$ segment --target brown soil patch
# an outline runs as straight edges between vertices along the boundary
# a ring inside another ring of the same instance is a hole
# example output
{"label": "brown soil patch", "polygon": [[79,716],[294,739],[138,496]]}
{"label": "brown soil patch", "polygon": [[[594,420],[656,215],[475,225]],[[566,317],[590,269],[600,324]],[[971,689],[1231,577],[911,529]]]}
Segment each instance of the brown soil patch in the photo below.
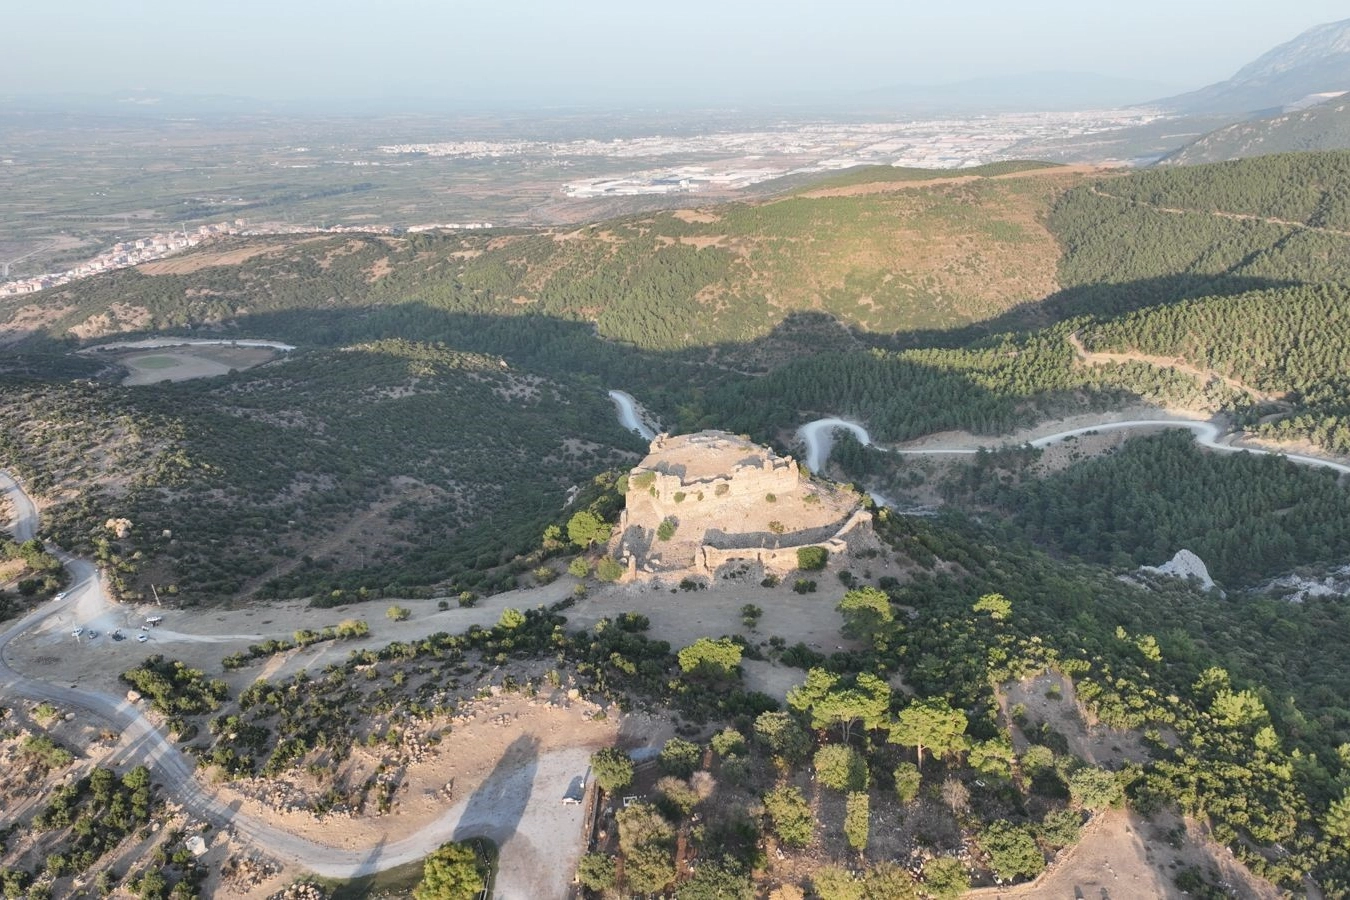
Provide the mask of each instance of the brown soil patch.
{"label": "brown soil patch", "polygon": [[73,306],[52,303],[48,305],[32,304],[20,307],[13,313],[8,322],[0,324],[0,345],[20,340],[28,336],[32,332],[40,330],[62,318],[73,310]]}
{"label": "brown soil patch", "polygon": [[1127,762],[1144,762],[1150,757],[1137,733],[1112,729],[1099,725],[1090,725],[1089,720],[1077,699],[1073,683],[1056,672],[1047,672],[1028,680],[1004,686],[999,695],[999,702],[1005,721],[1009,721],[1014,746],[1020,753],[1030,744],[1019,727],[1011,721],[1010,708],[1020,705],[1026,709],[1026,721],[1034,728],[1044,723],[1065,737],[1071,752],[1092,764],[1116,770]]}
{"label": "brown soil patch", "polygon": [[720,217],[712,213],[705,210],[681,209],[675,210],[671,213],[672,217],[684,222],[692,224],[712,224],[720,221]]}
{"label": "brown soil patch", "polygon": [[1195,868],[1212,884],[1223,886],[1235,897],[1274,900],[1285,895],[1269,883],[1253,875],[1224,848],[1209,840],[1195,824],[1164,814],[1150,821],[1125,811],[1115,810],[1096,815],[1084,830],[1078,845],[1062,854],[1037,881],[1010,888],[986,888],[973,891],[965,896],[984,898],[1080,898],[1086,900],[1152,900],[1188,896],[1175,886],[1175,876],[1187,868]]}
{"label": "brown soil patch", "polygon": [[142,273],[149,275],[175,275],[188,274],[208,268],[220,266],[236,265],[255,257],[279,250],[273,245],[262,243],[231,247],[227,250],[200,251],[142,264],[136,268]]}
{"label": "brown soil patch", "polygon": [[373,283],[383,277],[392,273],[393,269],[389,257],[384,257],[376,261],[370,268],[366,270],[366,278],[369,283]]}
{"label": "brown soil patch", "polygon": [[[376,775],[388,761],[384,748],[357,747],[338,769],[316,778],[301,770],[291,770],[279,777],[220,786],[220,799],[251,815],[314,841],[332,846],[354,848],[398,841],[440,818],[452,804],[472,795],[498,766],[528,765],[529,761],[513,759],[527,743],[533,756],[573,748],[596,749],[614,744],[618,731],[615,719],[594,719],[599,708],[558,691],[553,697],[532,699],[504,693],[463,706],[452,719],[438,719],[417,726],[421,740],[434,734],[440,743],[419,753],[415,762],[401,769],[394,814],[376,817],[335,814],[318,817],[308,810],[287,808],[315,799],[334,782],[358,784]],[[539,803],[559,804],[567,784],[557,784],[555,796],[537,798]]]}
{"label": "brown soil patch", "polygon": [[110,305],[107,312],[91,317],[69,329],[70,333],[80,338],[85,339],[112,333],[145,330],[152,320],[152,314],[145,308],[118,302]]}

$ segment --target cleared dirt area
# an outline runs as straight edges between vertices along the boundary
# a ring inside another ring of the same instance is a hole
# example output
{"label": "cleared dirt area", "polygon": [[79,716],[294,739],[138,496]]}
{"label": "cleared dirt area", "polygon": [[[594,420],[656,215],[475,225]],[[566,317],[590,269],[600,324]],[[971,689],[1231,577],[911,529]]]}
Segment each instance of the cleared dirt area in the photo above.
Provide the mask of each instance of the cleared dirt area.
{"label": "cleared dirt area", "polygon": [[1207,882],[1225,888],[1232,897],[1271,900],[1286,896],[1272,885],[1254,877],[1224,848],[1213,843],[1194,825],[1165,814],[1150,821],[1124,811],[1114,810],[1099,814],[1084,828],[1080,841],[1071,852],[1063,854],[1038,880],[1011,888],[987,888],[970,892],[967,896],[985,898],[1072,898],[1076,900],[1151,900],[1189,896],[1175,885],[1176,874],[1194,868]]}
{"label": "cleared dirt area", "polygon": [[[1036,729],[1043,723],[1064,736],[1072,753],[1093,764],[1116,770],[1126,762],[1142,762],[1148,759],[1148,753],[1135,732],[1113,730],[1101,725],[1089,725],[1078,702],[1073,684],[1059,673],[1049,672],[1025,681],[1004,686],[999,699],[1006,720],[1012,721],[1011,710],[1020,707],[1029,726]],[[1011,729],[1014,746],[1020,753],[1030,745],[1021,728],[1012,723]]]}
{"label": "cleared dirt area", "polygon": [[273,245],[261,243],[233,247],[227,250],[213,250],[199,251],[143,264],[137,267],[138,271],[148,275],[179,275],[192,273],[204,269],[219,266],[235,265],[270,252],[285,251]]}
{"label": "cleared dirt area", "polygon": [[165,381],[181,381],[227,374],[233,370],[245,370],[262,364],[276,358],[277,352],[267,348],[206,345],[196,345],[170,348],[124,355],[117,360],[131,371],[122,383],[127,386],[149,385]]}

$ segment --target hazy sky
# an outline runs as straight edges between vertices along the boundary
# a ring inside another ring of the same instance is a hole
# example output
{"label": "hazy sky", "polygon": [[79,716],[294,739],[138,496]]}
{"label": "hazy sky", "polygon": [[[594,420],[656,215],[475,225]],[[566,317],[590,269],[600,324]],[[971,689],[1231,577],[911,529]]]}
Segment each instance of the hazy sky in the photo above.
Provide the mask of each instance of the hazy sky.
{"label": "hazy sky", "polygon": [[6,39],[0,53],[0,93],[105,92],[127,89],[224,94],[272,99],[417,96],[464,104],[581,104],[774,99],[807,91],[829,92],[1043,71],[1088,71],[1194,88],[1229,76],[1242,64],[1310,26],[1350,15],[1344,0],[814,0],[387,0],[120,0],[17,0],[2,16]]}

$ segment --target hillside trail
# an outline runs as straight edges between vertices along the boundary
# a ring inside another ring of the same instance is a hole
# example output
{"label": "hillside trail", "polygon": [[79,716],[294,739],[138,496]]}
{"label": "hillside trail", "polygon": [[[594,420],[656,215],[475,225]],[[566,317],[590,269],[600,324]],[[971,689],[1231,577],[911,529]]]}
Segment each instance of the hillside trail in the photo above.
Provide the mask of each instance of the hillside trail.
{"label": "hillside trail", "polygon": [[1219,210],[1209,210],[1168,207],[1118,196],[1102,190],[1097,185],[1090,185],[1089,192],[1096,196],[1164,213],[1181,215],[1188,214],[1208,215],[1238,221],[1251,221],[1345,237],[1350,237],[1350,231],[1312,225],[1292,220]]}
{"label": "hillside trail", "polygon": [[954,175],[904,181],[881,181],[835,187],[820,188],[790,195],[791,199],[804,198],[813,199],[858,196],[914,190],[937,186],[966,184],[971,182],[1016,180],[1035,176],[1063,178],[1097,174],[1109,171],[1107,167],[1082,164],[1076,164],[1011,172],[993,176],[975,175]]}
{"label": "hillside trail", "polygon": [[1161,368],[1169,368],[1195,377],[1203,383],[1212,380],[1216,380],[1251,397],[1258,402],[1288,406],[1285,395],[1262,391],[1215,370],[1196,367],[1180,357],[1172,358],[1145,354],[1139,351],[1117,352],[1091,351],[1087,350],[1078,332],[1072,332],[1067,339],[1079,363],[1091,366],[1098,366],[1131,362],[1140,362]]}

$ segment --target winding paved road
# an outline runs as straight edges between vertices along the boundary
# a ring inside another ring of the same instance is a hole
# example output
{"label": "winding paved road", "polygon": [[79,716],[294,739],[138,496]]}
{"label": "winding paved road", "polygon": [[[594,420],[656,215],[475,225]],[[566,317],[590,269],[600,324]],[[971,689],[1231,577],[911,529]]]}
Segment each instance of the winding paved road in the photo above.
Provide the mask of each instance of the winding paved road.
{"label": "winding paved road", "polygon": [[[1222,442],[1224,433],[1211,422],[1176,419],[1159,419],[1101,423],[1068,430],[1028,441],[1032,447],[1041,448],[1074,437],[1090,433],[1145,428],[1184,428],[1192,431],[1201,445],[1220,452],[1240,452],[1283,457],[1295,463],[1328,468],[1343,474],[1350,474],[1350,465],[1316,457],[1234,445]],[[850,430],[864,446],[874,446],[885,452],[912,455],[973,455],[979,450],[966,447],[885,448],[873,443],[869,432],[859,423],[837,418],[826,418],[807,423],[798,430],[798,435],[807,447],[806,464],[814,472],[819,471],[828,459],[836,429]]]}
{"label": "winding paved road", "polygon": [[[10,666],[8,645],[18,637],[56,615],[89,601],[101,605],[109,602],[95,565],[87,560],[57,552],[73,579],[63,599],[51,601],[9,626],[0,636],[0,697],[51,703],[96,719],[123,736],[112,758],[117,768],[147,765],[155,781],[191,816],[225,830],[268,855],[296,864],[315,874],[331,878],[357,878],[421,859],[447,841],[477,836],[492,838],[502,850],[495,888],[496,897],[517,900],[565,896],[572,869],[555,865],[558,834],[579,833],[579,823],[570,822],[579,807],[563,808],[558,801],[562,785],[586,768],[590,751],[580,748],[543,753],[525,769],[506,768],[494,773],[480,789],[447,808],[439,818],[403,840],[352,850],[320,844],[267,824],[219,801],[195,779],[195,762],[177,749],[137,706],[121,697],[27,677]],[[0,471],[0,484],[17,512],[11,529],[31,537],[37,532],[37,513],[30,499],[7,473]],[[484,809],[483,795],[521,798],[516,806],[496,804]],[[524,804],[533,794],[537,805],[527,809]]]}
{"label": "winding paved road", "polygon": [[615,405],[620,422],[626,429],[636,432],[644,439],[650,441],[656,437],[655,432],[637,415],[637,404],[633,397],[625,391],[611,390],[608,395]]}

